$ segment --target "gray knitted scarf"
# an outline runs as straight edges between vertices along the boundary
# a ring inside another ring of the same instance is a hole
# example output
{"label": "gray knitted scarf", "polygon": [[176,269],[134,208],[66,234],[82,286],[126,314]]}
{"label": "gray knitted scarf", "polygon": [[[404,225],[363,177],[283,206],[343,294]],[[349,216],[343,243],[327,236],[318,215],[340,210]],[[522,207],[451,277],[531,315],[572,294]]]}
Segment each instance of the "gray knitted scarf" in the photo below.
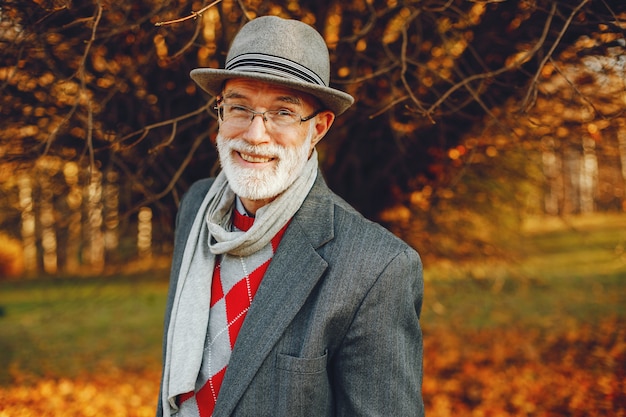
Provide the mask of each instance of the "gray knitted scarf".
{"label": "gray knitted scarf", "polygon": [[300,207],[315,182],[318,169],[318,157],[316,150],[306,163],[300,176],[280,195],[273,201],[257,211],[254,224],[247,232],[231,231],[231,218],[235,197],[223,172],[218,175],[199,208],[185,245],[167,333],[162,392],[163,416],[168,417],[177,410],[176,399],[178,395],[193,391],[201,364],[209,317],[211,282],[216,255],[227,253],[237,256],[247,256],[263,248],[293,216]]}

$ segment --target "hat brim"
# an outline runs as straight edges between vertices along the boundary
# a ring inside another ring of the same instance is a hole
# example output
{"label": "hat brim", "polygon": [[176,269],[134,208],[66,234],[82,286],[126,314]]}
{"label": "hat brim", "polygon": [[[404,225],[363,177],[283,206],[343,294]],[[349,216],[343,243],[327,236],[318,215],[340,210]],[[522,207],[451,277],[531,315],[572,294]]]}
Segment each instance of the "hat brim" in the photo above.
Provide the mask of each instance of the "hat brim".
{"label": "hat brim", "polygon": [[320,100],[327,108],[337,115],[339,115],[347,110],[354,103],[354,98],[350,95],[342,91],[328,87],[320,86],[314,84],[301,81],[283,78],[267,74],[247,72],[241,72],[223,69],[203,68],[198,68],[190,71],[190,76],[203,90],[212,95],[216,96],[220,94],[224,82],[229,79],[248,79],[262,81],[287,87],[313,96]]}

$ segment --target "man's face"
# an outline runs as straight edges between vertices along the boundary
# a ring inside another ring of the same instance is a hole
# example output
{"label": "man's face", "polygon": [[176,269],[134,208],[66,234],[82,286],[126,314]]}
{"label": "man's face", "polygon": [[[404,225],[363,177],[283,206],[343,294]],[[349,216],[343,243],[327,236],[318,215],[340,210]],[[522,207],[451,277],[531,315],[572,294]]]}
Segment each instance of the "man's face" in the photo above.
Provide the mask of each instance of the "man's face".
{"label": "man's face", "polygon": [[[262,116],[255,116],[249,124],[229,123],[229,120],[221,121],[217,141],[220,162],[234,192],[243,200],[264,201],[269,202],[289,187],[302,171],[315,145],[323,136],[332,122],[332,112],[329,124],[324,128],[329,116],[323,114],[308,121],[287,126],[277,126],[269,121],[265,123]],[[259,112],[270,110],[287,110],[298,114],[304,118],[320,110],[314,99],[290,89],[262,82],[239,79],[233,79],[226,83],[221,99],[223,104],[240,106]]]}

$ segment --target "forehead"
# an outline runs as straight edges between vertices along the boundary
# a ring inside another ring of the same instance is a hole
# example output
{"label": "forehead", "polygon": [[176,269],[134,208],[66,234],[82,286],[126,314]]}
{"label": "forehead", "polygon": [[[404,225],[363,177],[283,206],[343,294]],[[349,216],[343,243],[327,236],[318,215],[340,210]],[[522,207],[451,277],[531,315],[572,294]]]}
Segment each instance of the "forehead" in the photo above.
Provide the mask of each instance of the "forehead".
{"label": "forehead", "polygon": [[306,107],[314,107],[316,99],[308,94],[286,87],[270,83],[253,80],[243,79],[230,79],[226,81],[223,90],[223,94],[224,98],[237,98],[246,100],[256,104],[262,104],[266,102],[281,102],[299,105]]}

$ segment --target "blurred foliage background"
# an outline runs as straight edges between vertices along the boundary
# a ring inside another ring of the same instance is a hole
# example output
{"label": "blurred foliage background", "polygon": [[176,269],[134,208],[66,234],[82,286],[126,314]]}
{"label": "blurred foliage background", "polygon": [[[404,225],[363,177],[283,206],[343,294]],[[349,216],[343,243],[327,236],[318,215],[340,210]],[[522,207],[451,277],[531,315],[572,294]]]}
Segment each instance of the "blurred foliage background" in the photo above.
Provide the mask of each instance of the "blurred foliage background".
{"label": "blurred foliage background", "polygon": [[211,98],[200,91],[187,75],[196,66],[222,67],[228,45],[241,25],[258,15],[272,14],[298,19],[315,26],[324,36],[331,50],[333,85],[356,97],[355,106],[339,119],[320,147],[323,171],[332,188],[370,218],[381,222],[416,247],[425,258],[439,259],[513,256],[521,221],[528,216],[624,211],[626,167],[624,2],[614,1],[485,1],[445,0],[410,1],[388,0],[320,1],[219,0],[211,4],[197,1],[123,1],[6,0],[0,7],[0,224],[5,251],[0,259],[16,259],[15,252],[23,251],[23,263],[0,260],[5,274],[86,273],[169,256],[173,219],[180,196],[194,180],[216,173],[215,124]]}
{"label": "blurred foliage background", "polygon": [[221,67],[235,32],[251,18],[269,14],[298,19],[316,27],[325,38],[332,56],[331,84],[354,95],[356,104],[339,118],[319,147],[323,173],[332,188],[372,220],[377,220],[415,247],[425,261],[426,296],[422,319],[425,338],[424,398],[429,416],[626,416],[626,377],[626,215],[626,3],[618,0],[219,0],[215,2],[186,0],[5,0],[0,3],[0,399],[0,416],[152,416],[160,372],[160,342],[174,219],[180,198],[194,180],[217,173],[213,99],[198,89],[187,74],[198,66]]}

